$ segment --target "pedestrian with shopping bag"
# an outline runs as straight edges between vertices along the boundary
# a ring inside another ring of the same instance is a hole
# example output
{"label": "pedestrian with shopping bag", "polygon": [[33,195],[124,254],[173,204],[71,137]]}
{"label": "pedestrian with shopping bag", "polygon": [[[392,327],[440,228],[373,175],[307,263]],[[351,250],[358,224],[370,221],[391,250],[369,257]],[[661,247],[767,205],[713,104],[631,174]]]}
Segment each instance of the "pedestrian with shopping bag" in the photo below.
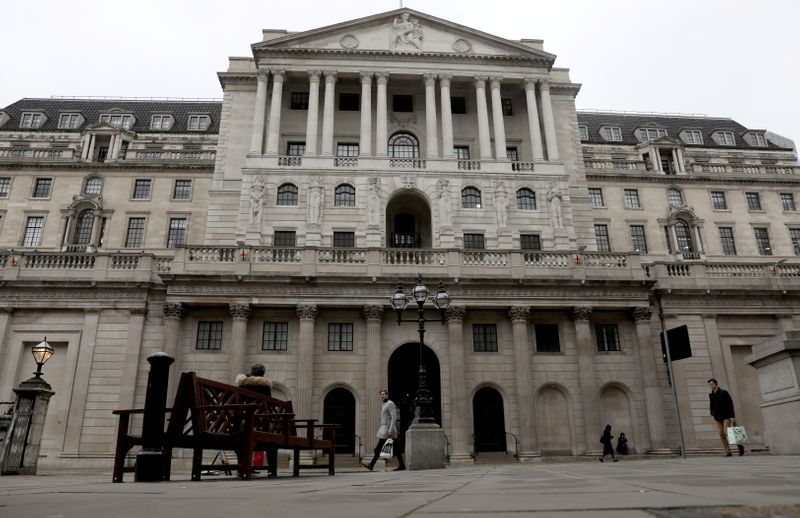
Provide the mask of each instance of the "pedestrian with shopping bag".
{"label": "pedestrian with shopping bag", "polygon": [[381,419],[378,431],[376,435],[378,442],[374,450],[374,455],[372,459],[369,463],[361,463],[364,467],[372,471],[375,465],[380,458],[390,459],[393,456],[397,458],[399,465],[394,471],[406,470],[402,454],[394,446],[394,440],[397,439],[397,425],[398,417],[396,405],[389,398],[388,391],[384,388],[378,393],[382,401],[381,414]]}
{"label": "pedestrian with shopping bag", "polygon": [[718,381],[714,378],[708,379],[708,384],[712,391],[709,393],[710,407],[710,413],[714,420],[727,457],[732,456],[732,452],[730,447],[732,444],[737,446],[739,456],[744,455],[744,446],[743,445],[746,441],[746,433],[743,438],[744,428],[740,427],[739,437],[742,441],[737,443],[736,432],[732,436],[734,442],[729,442],[729,429],[735,425],[735,418],[734,405],[730,394],[725,390],[718,386]]}

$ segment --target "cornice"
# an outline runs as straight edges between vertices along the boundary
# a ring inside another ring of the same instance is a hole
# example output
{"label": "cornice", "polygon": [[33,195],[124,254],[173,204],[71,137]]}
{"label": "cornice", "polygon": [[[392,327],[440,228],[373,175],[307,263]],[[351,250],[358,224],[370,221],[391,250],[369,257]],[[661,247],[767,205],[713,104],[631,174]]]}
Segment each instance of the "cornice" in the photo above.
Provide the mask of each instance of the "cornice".
{"label": "cornice", "polygon": [[581,83],[572,83],[550,82],[550,90],[551,94],[564,95],[569,95],[576,98],[581,89],[582,85]]}
{"label": "cornice", "polygon": [[588,172],[596,170],[587,169],[585,175],[587,180],[597,180],[629,182],[633,179],[640,182],[672,184],[697,183],[751,185],[763,183],[793,185],[800,183],[800,175],[791,179],[784,175],[779,176],[771,175],[749,175],[745,177],[729,175],[722,176],[718,175],[713,176],[703,175],[670,175],[656,174],[637,170],[637,173],[626,173],[622,171],[600,172]]}
{"label": "cornice", "polygon": [[215,160],[197,161],[190,163],[175,163],[175,161],[162,161],[156,160],[144,162],[138,161],[105,162],[61,161],[39,161],[35,161],[0,162],[0,170],[32,169],[36,170],[49,169],[88,169],[95,171],[158,170],[193,170],[213,172]]}
{"label": "cornice", "polygon": [[253,72],[247,73],[218,72],[217,75],[220,83],[223,87],[230,84],[234,84],[257,85],[257,72]]}

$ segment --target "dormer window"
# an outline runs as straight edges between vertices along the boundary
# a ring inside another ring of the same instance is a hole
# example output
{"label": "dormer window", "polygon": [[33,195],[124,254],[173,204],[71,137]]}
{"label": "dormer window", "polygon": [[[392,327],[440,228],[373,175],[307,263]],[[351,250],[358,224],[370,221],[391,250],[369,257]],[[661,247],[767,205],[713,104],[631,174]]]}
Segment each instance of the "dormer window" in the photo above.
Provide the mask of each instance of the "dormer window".
{"label": "dormer window", "polygon": [[686,144],[692,144],[699,145],[703,144],[703,139],[701,130],[685,130],[683,133],[684,140]]}
{"label": "dormer window", "polygon": [[79,114],[75,113],[64,113],[59,115],[58,129],[74,129],[78,128],[81,122],[81,118]]}
{"label": "dormer window", "polygon": [[579,126],[579,137],[581,141],[584,141],[589,139],[587,126],[584,125],[580,125],[582,126]]}
{"label": "dormer window", "polygon": [[622,132],[620,127],[610,127],[606,126],[601,128],[600,133],[603,139],[607,141],[622,141]]}
{"label": "dormer window", "polygon": [[28,128],[33,129],[38,128],[42,125],[44,121],[44,117],[42,113],[36,112],[23,112],[20,123],[20,128]]}
{"label": "dormer window", "polygon": [[210,117],[206,115],[191,115],[189,117],[187,129],[191,131],[203,131],[207,130],[210,124]]}
{"label": "dormer window", "polygon": [[118,126],[124,129],[128,129],[132,126],[133,120],[133,116],[129,114],[105,114],[100,116],[100,121],[108,123],[115,126]]}
{"label": "dormer window", "polygon": [[767,147],[767,143],[765,137],[763,133],[750,133],[751,139],[751,145],[758,147]]}
{"label": "dormer window", "polygon": [[643,142],[656,139],[662,137],[667,136],[667,130],[662,128],[641,128],[638,130],[639,134],[639,140]]}
{"label": "dormer window", "polygon": [[6,112],[2,111],[0,111],[0,127],[2,127],[10,118]]}
{"label": "dormer window", "polygon": [[725,146],[733,146],[736,144],[735,139],[733,132],[729,131],[719,131],[715,133],[719,145]]}
{"label": "dormer window", "polygon": [[173,123],[173,119],[171,115],[163,114],[152,115],[150,127],[151,130],[168,130],[172,127]]}

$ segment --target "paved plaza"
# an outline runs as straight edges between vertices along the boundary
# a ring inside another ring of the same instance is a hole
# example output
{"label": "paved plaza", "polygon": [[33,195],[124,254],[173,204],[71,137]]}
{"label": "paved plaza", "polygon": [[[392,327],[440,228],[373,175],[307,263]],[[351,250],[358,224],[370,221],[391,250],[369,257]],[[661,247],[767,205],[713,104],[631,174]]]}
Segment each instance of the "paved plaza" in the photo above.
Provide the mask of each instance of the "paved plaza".
{"label": "paved plaza", "polygon": [[0,517],[69,518],[157,517],[161,518],[271,516],[375,517],[522,516],[545,517],[721,517],[800,516],[800,456],[747,456],[740,458],[705,457],[631,460],[625,459],[617,463],[584,462],[486,465],[441,470],[396,472],[343,469],[334,477],[316,473],[295,478],[283,474],[276,479],[258,478],[248,482],[226,477],[210,477],[201,482],[189,482],[188,473],[176,473],[172,482],[111,484],[111,474],[9,476],[0,478]]}

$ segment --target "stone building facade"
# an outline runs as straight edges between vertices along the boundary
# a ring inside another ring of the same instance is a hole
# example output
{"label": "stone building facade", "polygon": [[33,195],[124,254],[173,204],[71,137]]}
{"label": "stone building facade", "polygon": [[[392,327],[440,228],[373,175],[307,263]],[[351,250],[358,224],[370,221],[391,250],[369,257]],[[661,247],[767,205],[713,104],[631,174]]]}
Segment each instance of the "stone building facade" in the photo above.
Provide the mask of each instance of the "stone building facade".
{"label": "stone building facade", "polygon": [[[713,376],[731,391],[757,447],[769,447],[755,372],[744,360],[753,345],[793,328],[800,268],[791,261],[800,251],[800,218],[794,199],[798,184],[795,152],[729,119],[575,111],[579,88],[537,40],[510,41],[406,8],[300,33],[266,30],[248,58],[231,58],[228,70],[219,73],[222,102],[61,99],[22,99],[0,111],[0,398],[5,399],[31,366],[27,350],[44,336],[57,349],[44,374],[55,390],[47,420],[40,467],[110,466],[117,423],[110,411],[143,404],[148,354],[162,350],[176,358],[171,386],[181,370],[228,382],[254,362],[264,363],[275,382],[274,395],[293,400],[297,414],[342,424],[341,450],[369,450],[379,412],[378,390],[387,385],[406,423],[411,416],[419,358],[427,365],[437,419],[446,432],[451,463],[471,462],[476,452],[511,451],[522,459],[594,453],[606,422],[628,435],[635,452],[667,453],[679,447],[676,412],[660,350],[660,311],[666,328],[688,325],[694,357],[675,363],[675,383],[688,450],[718,450],[719,441],[707,411],[706,379]],[[431,304],[422,348],[414,325],[398,325],[388,302],[399,279],[409,293],[419,273],[431,292],[441,280],[453,301],[442,321]]]}

